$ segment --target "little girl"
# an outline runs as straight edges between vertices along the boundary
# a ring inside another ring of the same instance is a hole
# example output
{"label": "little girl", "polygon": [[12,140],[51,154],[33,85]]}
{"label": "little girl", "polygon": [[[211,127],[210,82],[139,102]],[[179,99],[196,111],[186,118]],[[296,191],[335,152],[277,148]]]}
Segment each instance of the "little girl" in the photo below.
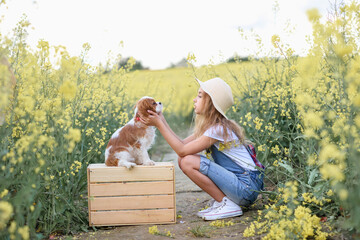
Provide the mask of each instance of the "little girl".
{"label": "little girl", "polygon": [[[258,191],[263,188],[263,174],[255,168],[256,166],[263,167],[252,154],[251,147],[248,146],[243,129],[233,121],[228,119],[225,114],[226,110],[233,104],[233,99],[231,88],[221,78],[214,78],[204,82],[197,80],[200,85],[197,96],[194,100],[194,110],[196,114],[194,133],[183,140],[176,135],[169,126],[161,113],[150,112],[150,118],[140,120],[145,124],[157,127],[160,132],[171,147],[179,155],[178,164],[182,171],[196,184],[214,199],[212,206],[196,214],[206,220],[214,220],[243,215],[242,210],[240,206],[246,206],[255,201],[258,195]],[[210,153],[214,161],[211,161],[208,157],[197,154],[205,150]]]}

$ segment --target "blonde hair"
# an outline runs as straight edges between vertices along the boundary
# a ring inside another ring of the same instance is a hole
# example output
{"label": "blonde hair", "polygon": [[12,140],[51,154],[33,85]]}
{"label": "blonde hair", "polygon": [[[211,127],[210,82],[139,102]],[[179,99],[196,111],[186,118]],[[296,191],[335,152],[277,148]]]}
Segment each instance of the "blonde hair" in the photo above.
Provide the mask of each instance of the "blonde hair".
{"label": "blonde hair", "polygon": [[241,144],[250,144],[251,142],[246,139],[244,129],[235,122],[235,121],[227,119],[219,112],[215,108],[209,95],[204,92],[203,99],[204,97],[204,107],[203,112],[207,114],[197,114],[195,119],[195,123],[194,134],[196,138],[202,136],[204,132],[208,129],[213,126],[218,126],[223,127],[223,138],[226,143],[229,137],[229,133],[233,132],[238,138]]}

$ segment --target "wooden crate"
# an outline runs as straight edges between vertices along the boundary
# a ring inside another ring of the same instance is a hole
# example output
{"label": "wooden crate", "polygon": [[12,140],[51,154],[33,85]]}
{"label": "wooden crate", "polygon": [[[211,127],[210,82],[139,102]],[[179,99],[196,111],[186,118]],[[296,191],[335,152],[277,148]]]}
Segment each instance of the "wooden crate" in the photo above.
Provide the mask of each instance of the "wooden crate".
{"label": "wooden crate", "polygon": [[174,166],[172,162],[156,162],[155,166],[136,166],[130,170],[124,167],[108,167],[104,164],[90,164],[87,169],[88,191],[89,225],[94,226],[136,225],[141,224],[157,224],[176,223],[175,181],[174,172]]}

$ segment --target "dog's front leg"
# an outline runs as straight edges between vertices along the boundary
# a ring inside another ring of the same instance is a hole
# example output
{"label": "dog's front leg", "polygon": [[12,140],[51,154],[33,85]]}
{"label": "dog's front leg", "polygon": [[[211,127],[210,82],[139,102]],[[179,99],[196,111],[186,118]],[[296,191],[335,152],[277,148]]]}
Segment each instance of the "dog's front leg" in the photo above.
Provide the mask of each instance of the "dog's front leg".
{"label": "dog's front leg", "polygon": [[142,148],[139,152],[138,158],[136,159],[136,163],[139,165],[143,165],[148,166],[155,165],[154,161],[150,160],[147,150],[144,148]]}

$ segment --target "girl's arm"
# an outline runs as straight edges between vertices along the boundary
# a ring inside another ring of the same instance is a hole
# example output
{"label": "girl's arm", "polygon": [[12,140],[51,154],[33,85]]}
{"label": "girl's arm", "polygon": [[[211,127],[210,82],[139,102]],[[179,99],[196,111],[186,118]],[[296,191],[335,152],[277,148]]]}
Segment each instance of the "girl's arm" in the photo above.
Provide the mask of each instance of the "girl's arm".
{"label": "girl's arm", "polygon": [[170,127],[164,123],[161,119],[159,115],[153,112],[149,112],[150,114],[149,118],[145,119],[141,119],[144,124],[153,126],[157,127],[160,132],[168,143],[177,154],[181,157],[188,155],[196,154],[208,148],[218,140],[206,136],[202,136],[196,139],[193,135],[190,136],[183,141],[178,138],[173,132]]}
{"label": "girl's arm", "polygon": [[195,140],[195,138],[194,134],[193,134],[189,136],[183,140],[184,145],[185,144],[190,142],[194,140]]}
{"label": "girl's arm", "polygon": [[[196,154],[208,148],[216,142],[217,140],[206,136],[202,136],[189,142],[185,143],[181,141],[169,131],[166,127],[162,121],[160,124],[156,126],[165,139],[172,148],[178,155],[179,157],[183,157],[189,155]],[[188,139],[186,140],[190,140],[192,139]]]}
{"label": "girl's arm", "polygon": [[168,124],[162,112],[161,111],[158,115],[168,129],[169,131],[181,141],[184,143],[184,144],[194,140],[195,138],[195,136],[193,134],[189,136],[182,140],[181,138],[176,135]]}

